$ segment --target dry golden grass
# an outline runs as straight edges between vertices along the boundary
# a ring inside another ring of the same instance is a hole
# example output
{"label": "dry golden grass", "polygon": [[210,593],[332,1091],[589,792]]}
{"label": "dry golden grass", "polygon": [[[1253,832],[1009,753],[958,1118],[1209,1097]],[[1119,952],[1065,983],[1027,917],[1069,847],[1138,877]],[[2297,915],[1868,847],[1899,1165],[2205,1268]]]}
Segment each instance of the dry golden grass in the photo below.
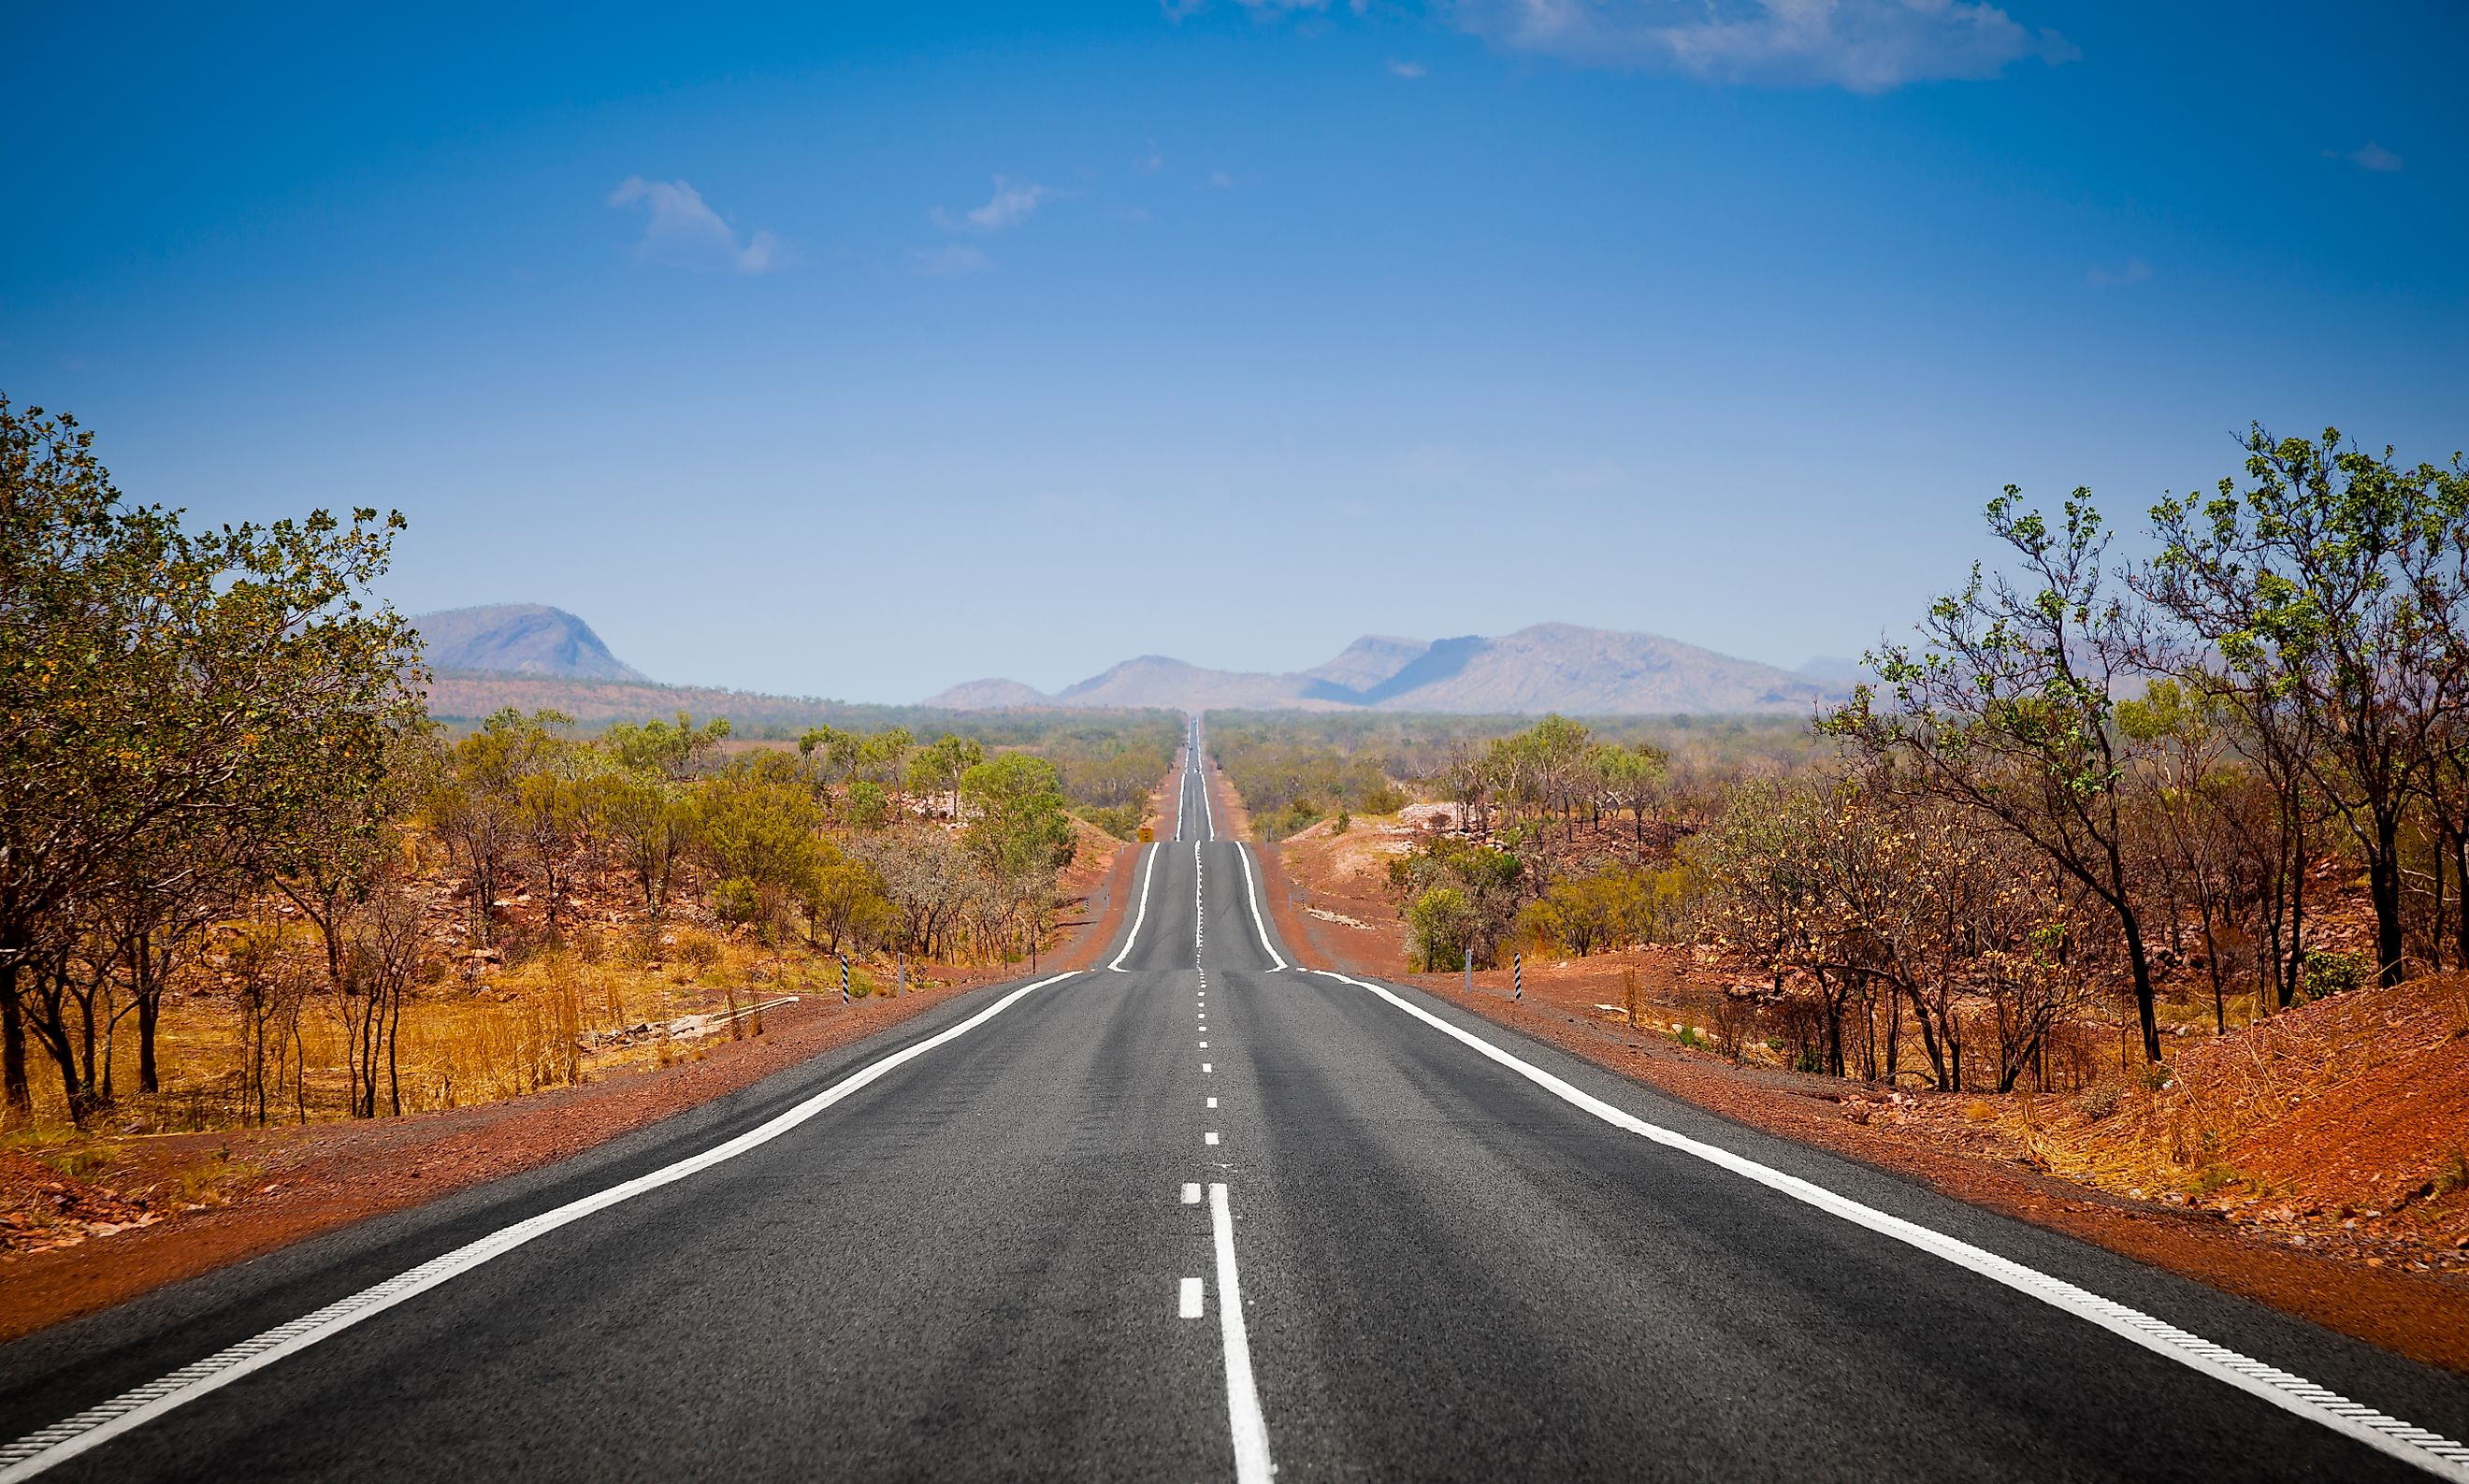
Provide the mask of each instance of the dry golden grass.
{"label": "dry golden grass", "polygon": [[[454,977],[419,987],[405,1003],[398,1039],[396,1070],[404,1112],[427,1111],[523,1096],[632,1067],[697,1057],[702,1039],[761,1034],[760,1013],[728,1021],[701,1036],[648,1033],[619,1039],[616,1032],[749,1007],[776,994],[839,993],[837,962],[799,947],[772,948],[681,925],[661,932],[631,929],[575,936],[567,946],[533,953],[469,985]],[[137,1096],[137,1052],[133,1033],[119,1037],[112,1056],[116,1104],[92,1121],[89,1136],[235,1128],[253,1121],[253,1107],[245,1096],[240,1011],[229,994],[210,992],[169,996],[156,1036],[160,1093]],[[348,1076],[342,1027],[322,995],[311,994],[303,1006],[296,1038],[284,1048],[289,1063],[307,1069],[268,1099],[269,1121],[327,1120],[347,1112]],[[47,1062],[34,1063],[36,1130],[44,1138],[70,1137],[61,1089]],[[861,995],[874,989],[874,976],[858,970],[852,989]]]}
{"label": "dry golden grass", "polygon": [[[2288,1162],[2280,1146],[2301,1131],[2320,1144],[2316,1107],[2342,1107],[2363,1088],[2420,1077],[2430,1055],[2442,1055],[2423,1032],[2425,1008],[2442,1004],[2457,1020],[2469,1012],[2448,1010],[2469,999],[2469,976],[2419,982],[2398,991],[2356,993],[2181,1050],[2165,1071],[2120,1075],[2074,1099],[2055,1129],[2031,1130],[2029,1142],[2054,1173],[2109,1188],[2207,1196],[2234,1184],[2254,1198],[2281,1194],[2297,1171],[2267,1167]],[[2026,1131],[2010,1120],[2009,1132]]]}

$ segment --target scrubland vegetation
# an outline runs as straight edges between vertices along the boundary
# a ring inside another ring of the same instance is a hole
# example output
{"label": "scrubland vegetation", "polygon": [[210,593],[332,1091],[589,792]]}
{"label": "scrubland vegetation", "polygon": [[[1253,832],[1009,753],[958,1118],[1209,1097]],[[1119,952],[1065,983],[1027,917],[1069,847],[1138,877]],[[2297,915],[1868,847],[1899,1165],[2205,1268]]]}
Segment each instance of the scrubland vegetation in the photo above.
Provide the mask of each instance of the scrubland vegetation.
{"label": "scrubland vegetation", "polygon": [[587,738],[556,710],[499,711],[456,733],[425,714],[417,634],[369,595],[403,520],[372,511],[209,531],[121,496],[74,421],[0,403],[0,1123],[38,1141],[105,1122],[124,1131],[388,1115],[527,1093],[621,1063],[690,1055],[706,1038],[761,1034],[763,1011],[784,994],[888,990],[933,966],[1034,964],[1056,931],[1074,857],[1134,833],[1182,736],[1181,719],[1159,713],[988,719],[954,717],[929,741],[905,726],[821,726],[750,745],[724,719],[625,721]]}
{"label": "scrubland vegetation", "polygon": [[1515,948],[1577,957],[1646,943],[1686,944],[1730,968],[1734,988],[1709,1014],[1708,1038],[1737,1055],[1760,1046],[1809,1071],[1947,1089],[2070,1091],[2167,1081],[2165,1034],[2225,1033],[2309,1001],[2469,962],[2469,480],[2462,465],[2407,467],[2342,440],[2277,440],[2255,429],[2237,475],[2153,508],[2144,559],[2120,560],[2087,491],[2037,514],[2011,490],[1988,507],[1991,546],[1971,581],[1926,606],[1914,640],[1868,655],[1873,681],[1809,723],[1762,734],[1753,722],[1707,732],[1656,721],[1596,726],[1553,716],[1516,729],[1436,719],[1213,720],[1218,757],[1271,834],[1418,797],[1388,879],[1418,968],[1490,967]]}

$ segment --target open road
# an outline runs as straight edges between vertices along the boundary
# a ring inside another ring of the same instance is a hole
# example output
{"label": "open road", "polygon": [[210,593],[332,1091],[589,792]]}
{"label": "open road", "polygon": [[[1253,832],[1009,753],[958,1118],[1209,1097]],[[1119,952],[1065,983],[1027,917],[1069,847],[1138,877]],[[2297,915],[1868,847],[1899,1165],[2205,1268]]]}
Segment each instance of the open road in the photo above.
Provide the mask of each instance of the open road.
{"label": "open road", "polygon": [[1096,970],[988,989],[582,1157],[303,1243],[0,1349],[0,1479],[1066,1477],[1281,1480],[1377,1478],[2469,1480],[2469,1382],[1835,1156],[1735,1126],[1417,993],[1298,968],[1263,915],[1247,848],[1218,839],[1200,773],[1187,768],[1174,833],[1143,851],[1137,902]]}

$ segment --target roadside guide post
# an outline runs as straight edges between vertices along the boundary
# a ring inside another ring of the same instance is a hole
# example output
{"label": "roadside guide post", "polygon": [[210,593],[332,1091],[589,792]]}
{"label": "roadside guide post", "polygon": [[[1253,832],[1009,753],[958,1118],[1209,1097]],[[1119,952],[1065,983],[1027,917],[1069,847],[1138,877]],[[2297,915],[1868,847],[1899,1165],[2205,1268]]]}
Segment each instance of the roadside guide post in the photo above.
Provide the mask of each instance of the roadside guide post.
{"label": "roadside guide post", "polygon": [[839,956],[841,973],[841,990],[843,1005],[847,1005],[851,1002],[850,984],[850,971],[848,960],[844,953]]}
{"label": "roadside guide post", "polygon": [[1513,992],[1512,1000],[1522,1001],[1522,955],[1512,952]]}
{"label": "roadside guide post", "polygon": [[1471,978],[1472,957],[1470,945],[1465,950],[1464,970],[1465,975],[1465,993],[1470,996],[1472,991]]}

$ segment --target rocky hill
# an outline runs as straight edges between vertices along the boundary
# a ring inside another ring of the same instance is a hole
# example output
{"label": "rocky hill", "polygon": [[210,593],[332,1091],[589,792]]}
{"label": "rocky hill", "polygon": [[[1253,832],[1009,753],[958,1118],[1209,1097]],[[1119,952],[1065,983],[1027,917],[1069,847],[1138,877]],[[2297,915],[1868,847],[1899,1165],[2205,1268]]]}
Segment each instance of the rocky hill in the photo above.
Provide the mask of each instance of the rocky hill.
{"label": "rocky hill", "polygon": [[924,704],[956,709],[1053,705],[1157,706],[1189,710],[1219,708],[1371,709],[1453,713],[1705,714],[1808,712],[1845,689],[1832,681],[1736,658],[1656,635],[1544,623],[1502,637],[1468,636],[1430,641],[1370,634],[1314,669],[1284,674],[1214,671],[1155,654],[1131,660],[1048,696],[1011,681],[978,681],[944,692]]}
{"label": "rocky hill", "polygon": [[1190,710],[1291,706],[1303,702],[1306,686],[1301,676],[1214,671],[1164,656],[1149,655],[1132,659],[1062,690],[1048,704],[1071,706],[1157,707]]}
{"label": "rocky hill", "polygon": [[542,605],[511,604],[456,608],[419,615],[410,621],[425,640],[427,663],[434,670],[642,683],[648,678],[617,659],[587,623],[570,613]]}

